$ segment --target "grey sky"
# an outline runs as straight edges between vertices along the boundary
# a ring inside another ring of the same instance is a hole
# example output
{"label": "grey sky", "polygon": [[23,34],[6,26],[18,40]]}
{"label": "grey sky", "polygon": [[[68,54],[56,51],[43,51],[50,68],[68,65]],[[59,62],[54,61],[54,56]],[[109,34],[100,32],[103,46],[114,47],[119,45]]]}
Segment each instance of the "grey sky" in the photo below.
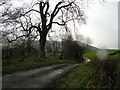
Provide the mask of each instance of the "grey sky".
{"label": "grey sky", "polygon": [[95,4],[92,5],[87,11],[87,17],[88,15],[87,24],[85,25],[81,25],[83,26],[79,27],[80,29],[80,33],[84,35],[89,36],[93,41],[93,45],[101,48],[109,48],[114,49],[118,48],[118,3],[117,1],[115,2],[106,2],[104,5],[95,3]]}

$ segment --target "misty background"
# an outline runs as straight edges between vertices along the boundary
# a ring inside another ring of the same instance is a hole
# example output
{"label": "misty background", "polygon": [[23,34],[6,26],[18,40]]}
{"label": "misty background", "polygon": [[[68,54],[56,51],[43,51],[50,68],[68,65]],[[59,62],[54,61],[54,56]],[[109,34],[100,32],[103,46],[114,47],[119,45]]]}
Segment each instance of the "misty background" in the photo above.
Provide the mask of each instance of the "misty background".
{"label": "misty background", "polygon": [[[94,46],[101,48],[116,49],[118,49],[118,41],[120,44],[120,40],[118,38],[118,11],[120,14],[120,9],[119,10],[118,7],[118,2],[116,1],[110,2],[112,1],[104,3],[104,5],[97,3],[90,4],[92,5],[86,10],[87,16],[87,24],[83,25],[79,27],[80,29],[80,33],[86,36],[88,36],[92,39],[93,43],[93,47]],[[120,4],[119,3],[119,8],[120,8]]]}

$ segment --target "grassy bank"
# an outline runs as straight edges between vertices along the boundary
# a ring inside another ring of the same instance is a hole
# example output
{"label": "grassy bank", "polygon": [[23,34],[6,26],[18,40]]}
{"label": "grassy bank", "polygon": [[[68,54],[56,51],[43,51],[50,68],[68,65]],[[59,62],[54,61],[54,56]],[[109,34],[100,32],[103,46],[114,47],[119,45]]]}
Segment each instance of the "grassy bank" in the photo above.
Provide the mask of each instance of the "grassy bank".
{"label": "grassy bank", "polygon": [[[95,58],[96,56],[96,52],[98,51],[90,51],[86,53],[85,52],[86,57],[91,58],[89,59],[96,59],[96,60],[89,63],[82,64],[74,69],[74,70],[67,75],[63,78],[60,80],[58,80],[57,84],[57,88],[81,88],[79,89],[86,88],[116,88],[120,87],[120,58],[120,54],[115,55],[111,56],[110,56],[108,60],[104,62],[105,61],[100,61],[96,58]],[[112,53],[110,52],[115,52],[115,50],[109,50],[111,51],[107,51],[109,52]]]}
{"label": "grassy bank", "polygon": [[27,58],[23,61],[19,61],[15,59],[9,61],[12,61],[8,64],[6,65],[3,64],[2,66],[2,70],[3,74],[11,73],[12,72],[26,70],[35,68],[44,66],[49,65],[61,63],[75,63],[75,61],[63,60],[53,59],[49,58],[45,59],[34,58],[36,57],[32,58],[34,57],[30,58]]}
{"label": "grassy bank", "polygon": [[92,74],[92,70],[89,65],[88,63],[86,64],[82,64],[76,68],[66,76],[57,82],[57,88],[78,88],[83,89],[81,88],[87,87],[87,86],[89,83],[89,78]]}

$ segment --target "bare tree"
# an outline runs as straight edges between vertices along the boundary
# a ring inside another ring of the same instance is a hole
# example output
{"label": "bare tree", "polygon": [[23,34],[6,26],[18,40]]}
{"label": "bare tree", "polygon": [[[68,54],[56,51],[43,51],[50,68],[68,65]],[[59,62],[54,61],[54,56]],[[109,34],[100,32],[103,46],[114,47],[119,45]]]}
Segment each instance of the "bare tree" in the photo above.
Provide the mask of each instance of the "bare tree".
{"label": "bare tree", "polygon": [[62,43],[60,33],[58,35],[57,29],[54,33],[54,35],[52,32],[52,35],[48,34],[48,40],[46,44],[46,50],[51,53],[55,58],[57,54],[61,52],[62,48],[62,44],[61,41]]}
{"label": "bare tree", "polygon": [[[12,8],[12,4],[8,2],[8,4],[6,4],[7,0],[5,3],[8,7],[5,7],[0,17],[0,24],[1,22],[3,27],[4,26],[3,32],[9,35],[10,35],[9,38],[8,37],[9,42],[15,41],[16,40],[22,37],[28,37],[30,34],[35,33],[35,36],[33,37],[38,37],[39,41],[39,45],[40,55],[41,58],[45,58],[46,57],[45,53],[45,49],[46,39],[48,33],[51,29],[54,23],[60,26],[65,26],[65,27],[67,31],[67,23],[72,21],[74,24],[77,20],[79,23],[84,22],[85,22],[85,18],[84,13],[81,7],[84,6],[83,3],[84,1],[73,0],[63,1],[65,0],[59,1],[56,3],[55,7],[50,8],[50,1],[48,0],[44,1],[42,0],[38,0],[37,2],[29,4],[28,7],[24,7],[26,6]],[[34,8],[37,7],[38,7],[38,9]],[[25,33],[26,31],[27,33],[27,34]],[[11,36],[10,34],[11,34],[13,35]],[[3,5],[4,7],[4,2]],[[2,8],[2,5],[1,6]],[[10,39],[11,38],[11,41]]]}

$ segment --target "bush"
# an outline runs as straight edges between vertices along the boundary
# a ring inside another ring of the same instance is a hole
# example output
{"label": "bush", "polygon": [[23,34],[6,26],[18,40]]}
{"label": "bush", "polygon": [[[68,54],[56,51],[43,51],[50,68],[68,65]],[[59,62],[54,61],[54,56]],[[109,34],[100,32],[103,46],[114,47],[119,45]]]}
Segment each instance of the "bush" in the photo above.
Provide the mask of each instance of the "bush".
{"label": "bush", "polygon": [[71,59],[78,60],[82,59],[83,54],[85,50],[85,48],[84,47],[79,45],[77,41],[73,41],[72,37],[70,36],[68,36],[66,40],[63,41],[63,58],[67,59]]}
{"label": "bush", "polygon": [[32,55],[38,54],[38,52],[35,48],[31,47],[29,47],[30,51],[28,53],[28,47],[24,46],[26,45],[19,44],[15,44],[13,47],[13,45],[11,46],[3,47],[2,50],[2,60],[3,58],[2,63],[4,65],[8,65],[13,63],[14,62],[19,62],[20,60],[20,62],[25,60],[25,58],[27,58]]}
{"label": "bush", "polygon": [[93,79],[93,83],[91,83],[92,86],[100,88],[98,87],[106,87],[104,88],[112,87],[116,87],[117,81],[117,76],[116,78],[117,74],[117,60],[114,60],[110,58],[108,58],[105,60],[100,60],[97,58],[93,58],[95,59],[91,61],[91,64],[92,66],[95,71],[92,76],[93,76],[92,79]]}

